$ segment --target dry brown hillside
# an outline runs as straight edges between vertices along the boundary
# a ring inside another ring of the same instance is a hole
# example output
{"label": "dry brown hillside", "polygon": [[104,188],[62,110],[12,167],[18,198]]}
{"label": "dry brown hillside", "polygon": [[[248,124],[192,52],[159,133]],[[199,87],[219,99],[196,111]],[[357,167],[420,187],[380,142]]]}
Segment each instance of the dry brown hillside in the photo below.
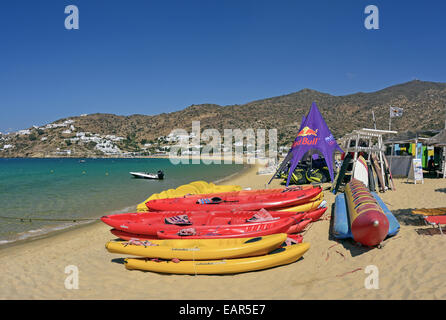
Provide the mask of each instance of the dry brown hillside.
{"label": "dry brown hillside", "polygon": [[279,145],[290,144],[296,135],[302,116],[307,113],[312,102],[316,102],[333,134],[338,138],[354,129],[366,127],[373,128],[372,109],[375,114],[378,129],[388,129],[389,113],[389,106],[396,106],[404,108],[404,117],[392,119],[392,130],[405,131],[440,129],[444,127],[446,116],[446,83],[425,82],[417,80],[393,86],[371,93],[359,93],[343,96],[335,96],[308,89],[286,95],[255,101],[241,105],[220,106],[212,104],[192,105],[180,111],[152,116],[142,115],[121,116],[112,114],[93,114],[62,119],[54,123],[60,123],[67,120],[74,120],[75,131],[67,134],[62,133],[67,127],[39,130],[31,127],[30,134],[4,137],[0,142],[0,148],[7,144],[15,146],[0,151],[0,157],[25,157],[54,155],[55,150],[71,149],[77,156],[89,154],[102,155],[103,153],[95,148],[95,143],[66,142],[76,137],[76,133],[87,132],[101,136],[112,135],[125,139],[113,143],[122,151],[140,151],[144,144],[151,143],[153,148],[158,137],[168,135],[174,128],[183,128],[190,132],[192,121],[200,120],[202,129],[213,128],[220,130],[237,128],[244,129],[249,128],[278,129]]}

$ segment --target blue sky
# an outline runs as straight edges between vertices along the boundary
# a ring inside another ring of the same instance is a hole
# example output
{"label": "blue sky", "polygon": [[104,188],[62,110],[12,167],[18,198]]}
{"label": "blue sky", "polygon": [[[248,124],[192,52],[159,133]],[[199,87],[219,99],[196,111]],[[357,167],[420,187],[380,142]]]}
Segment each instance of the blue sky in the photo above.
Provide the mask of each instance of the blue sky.
{"label": "blue sky", "polygon": [[[336,1],[260,0],[158,0],[101,1],[55,0],[36,1],[4,0],[0,2],[0,132],[15,130],[48,123],[64,117],[97,112],[123,115],[136,114],[155,114],[180,110],[192,104],[213,103],[222,105],[239,104],[309,88],[336,95],[373,91],[415,79],[446,82],[445,0],[412,1],[340,0]],[[365,7],[371,3],[379,8],[380,30],[368,30],[364,27]],[[65,6],[73,4],[79,8],[79,30],[65,30]]]}

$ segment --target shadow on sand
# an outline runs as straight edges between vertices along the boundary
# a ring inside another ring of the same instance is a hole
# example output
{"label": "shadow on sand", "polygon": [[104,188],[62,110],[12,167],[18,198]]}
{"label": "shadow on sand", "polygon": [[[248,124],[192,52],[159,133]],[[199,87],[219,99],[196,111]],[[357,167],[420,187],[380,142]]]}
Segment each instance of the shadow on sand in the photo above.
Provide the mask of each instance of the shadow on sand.
{"label": "shadow on sand", "polygon": [[353,239],[336,239],[333,235],[334,213],[335,205],[333,202],[331,209],[331,214],[329,230],[329,235],[328,239],[332,241],[338,242],[340,244],[347,250],[350,251],[351,256],[353,257],[358,256],[369,251],[370,250],[375,248],[370,248],[356,243]]}
{"label": "shadow on sand", "polygon": [[111,260],[111,262],[124,265],[124,258],[115,258]]}
{"label": "shadow on sand", "polygon": [[439,192],[446,193],[446,188],[438,188],[440,189],[435,189],[435,192]]}
{"label": "shadow on sand", "polygon": [[430,236],[437,235],[441,235],[441,232],[439,228],[432,227],[430,228],[421,228],[414,230],[420,235]]}
{"label": "shadow on sand", "polygon": [[425,225],[422,215],[414,214],[412,212],[413,208],[406,208],[408,209],[403,209],[393,210],[392,212],[400,224],[406,225],[419,226]]}

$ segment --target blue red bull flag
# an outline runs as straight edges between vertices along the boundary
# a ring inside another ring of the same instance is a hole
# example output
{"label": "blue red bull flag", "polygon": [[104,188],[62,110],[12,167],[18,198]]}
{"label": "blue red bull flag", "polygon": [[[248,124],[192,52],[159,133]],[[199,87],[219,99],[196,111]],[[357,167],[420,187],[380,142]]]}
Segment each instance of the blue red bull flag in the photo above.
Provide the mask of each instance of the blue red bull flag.
{"label": "blue red bull flag", "polygon": [[314,149],[319,151],[324,158],[328,168],[332,182],[334,178],[333,169],[333,159],[334,151],[337,150],[342,153],[343,152],[336,142],[320,112],[315,102],[313,102],[308,114],[304,119],[296,138],[291,148],[290,152],[292,155],[288,177],[286,185],[288,186],[293,172],[304,155],[309,151]]}

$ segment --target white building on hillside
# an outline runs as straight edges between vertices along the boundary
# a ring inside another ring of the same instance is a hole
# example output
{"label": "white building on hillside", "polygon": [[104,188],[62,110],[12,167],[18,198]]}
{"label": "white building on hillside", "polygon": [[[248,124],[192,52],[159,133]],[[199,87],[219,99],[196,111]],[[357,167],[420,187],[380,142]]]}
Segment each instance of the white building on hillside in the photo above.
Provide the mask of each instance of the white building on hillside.
{"label": "white building on hillside", "polygon": [[126,139],[123,137],[121,137],[113,135],[106,135],[105,138],[112,141],[120,141]]}
{"label": "white building on hillside", "polygon": [[121,150],[110,141],[106,140],[103,140],[96,145],[95,148],[96,149],[104,153],[104,154],[111,155],[121,154]]}

